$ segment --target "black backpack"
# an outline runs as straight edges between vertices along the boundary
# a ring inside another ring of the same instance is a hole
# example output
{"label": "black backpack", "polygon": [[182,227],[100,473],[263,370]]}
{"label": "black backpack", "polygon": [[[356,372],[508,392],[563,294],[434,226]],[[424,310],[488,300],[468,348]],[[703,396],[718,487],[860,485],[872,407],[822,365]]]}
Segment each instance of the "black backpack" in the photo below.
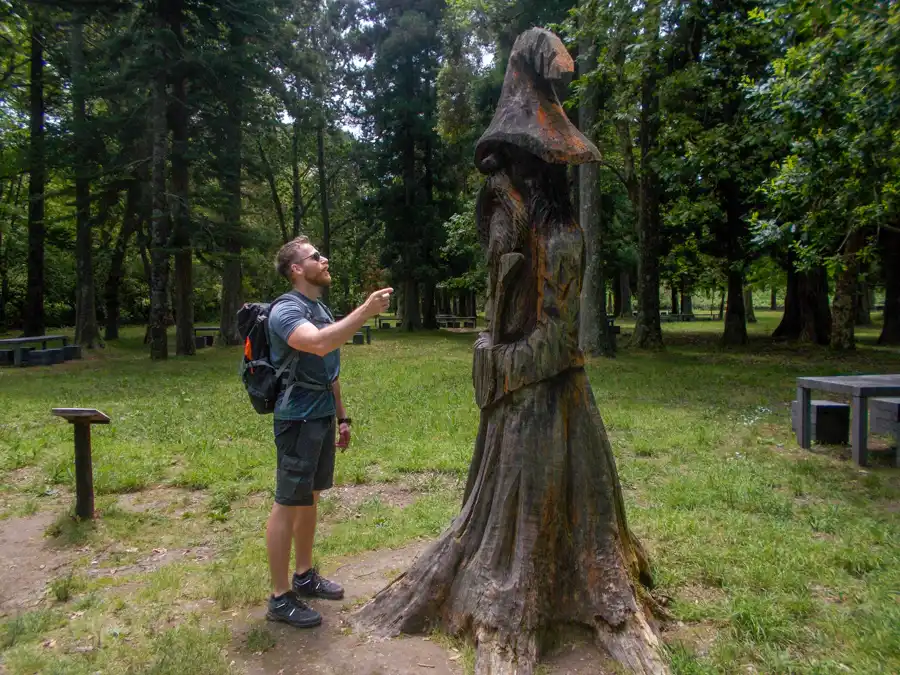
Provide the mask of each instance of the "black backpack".
{"label": "black backpack", "polygon": [[268,328],[268,318],[274,306],[278,303],[292,297],[289,293],[279,297],[271,303],[245,303],[237,313],[238,331],[244,342],[244,351],[240,371],[240,375],[254,409],[260,414],[269,414],[274,412],[276,401],[283,385],[282,376],[295,362],[298,353],[293,350],[282,366],[276,370],[272,364]]}

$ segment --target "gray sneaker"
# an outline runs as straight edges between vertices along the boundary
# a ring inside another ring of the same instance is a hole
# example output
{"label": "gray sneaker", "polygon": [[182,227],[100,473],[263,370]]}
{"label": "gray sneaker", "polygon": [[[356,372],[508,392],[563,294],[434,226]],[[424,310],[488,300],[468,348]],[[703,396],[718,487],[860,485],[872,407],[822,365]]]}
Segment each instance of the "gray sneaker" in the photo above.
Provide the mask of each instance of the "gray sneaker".
{"label": "gray sneaker", "polygon": [[344,596],[344,589],[338,584],[322,577],[315,567],[302,576],[294,573],[292,580],[292,590],[299,597],[314,597],[331,600],[341,600]]}
{"label": "gray sneaker", "polygon": [[310,628],[318,626],[322,623],[322,616],[294,594],[294,592],[290,591],[280,596],[269,598],[266,619],[273,621],[280,621],[299,628]]}

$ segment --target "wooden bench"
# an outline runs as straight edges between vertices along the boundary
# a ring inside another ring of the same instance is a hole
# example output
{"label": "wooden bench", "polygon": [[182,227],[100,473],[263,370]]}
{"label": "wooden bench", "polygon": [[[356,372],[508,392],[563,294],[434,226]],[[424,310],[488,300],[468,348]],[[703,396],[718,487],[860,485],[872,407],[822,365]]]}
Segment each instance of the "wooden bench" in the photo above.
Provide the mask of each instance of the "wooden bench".
{"label": "wooden bench", "polygon": [[464,317],[453,315],[437,315],[436,319],[439,327],[448,328],[474,328],[476,325],[477,317]]}
{"label": "wooden bench", "polygon": [[207,333],[211,332],[215,334],[219,332],[219,326],[194,326],[193,331],[195,338],[195,345],[199,348],[201,347],[200,340],[203,340],[205,346],[212,346],[214,343],[214,335],[207,335],[199,336],[198,333]]}
{"label": "wooden bench", "polygon": [[348,343],[355,344],[353,345],[371,344],[371,327],[367,325],[363,325],[360,331],[356,332]]}
{"label": "wooden bench", "polygon": [[78,360],[82,358],[82,350],[81,345],[75,344],[67,344],[63,346],[64,358],[66,361],[71,360]]}
{"label": "wooden bench", "polygon": [[[850,406],[843,403],[825,400],[811,400],[811,438],[817,442],[832,445],[846,445],[849,440]],[[799,402],[794,400],[791,407],[792,429],[795,433],[799,433]]]}
{"label": "wooden bench", "polygon": [[45,365],[52,365],[64,362],[65,358],[64,349],[60,346],[59,348],[37,349],[30,350],[27,355],[28,365],[38,366]]}

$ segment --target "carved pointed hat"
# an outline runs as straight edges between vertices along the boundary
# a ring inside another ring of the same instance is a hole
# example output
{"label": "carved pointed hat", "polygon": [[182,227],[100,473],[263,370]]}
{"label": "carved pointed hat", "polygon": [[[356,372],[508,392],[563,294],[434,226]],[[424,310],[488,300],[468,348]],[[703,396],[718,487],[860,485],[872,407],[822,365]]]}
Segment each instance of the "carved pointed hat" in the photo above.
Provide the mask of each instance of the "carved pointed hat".
{"label": "carved pointed hat", "polygon": [[531,153],[546,162],[560,164],[578,164],[600,161],[600,154],[596,147],[570,122],[561,105],[555,87],[568,84],[574,72],[574,62],[560,39],[553,33],[544,29],[534,28],[524,32],[517,38],[510,56],[499,102],[491,123],[476,145],[475,156],[476,167],[483,172],[490,172],[485,160],[497,144],[511,144]]}

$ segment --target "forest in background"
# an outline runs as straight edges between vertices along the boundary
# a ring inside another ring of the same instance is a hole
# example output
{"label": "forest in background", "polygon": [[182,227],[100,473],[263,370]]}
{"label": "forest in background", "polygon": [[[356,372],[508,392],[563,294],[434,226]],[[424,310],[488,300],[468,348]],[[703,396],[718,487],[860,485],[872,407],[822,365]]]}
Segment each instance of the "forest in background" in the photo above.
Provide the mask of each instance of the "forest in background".
{"label": "forest in background", "polygon": [[3,2],[0,14],[0,328],[37,336],[54,326],[75,326],[75,340],[89,349],[116,338],[121,324],[146,324],[150,357],[194,353],[194,322],[218,322],[223,342],[237,343],[236,311],[245,300],[269,300],[284,289],[271,264],[279,244],[306,233],[330,260],[334,282],[327,301],[339,311],[349,310],[377,285],[394,285],[403,329],[436,328],[438,313],[474,314],[480,307],[485,278],[474,220],[474,203],[482,181],[472,165],[473,146],[494,113],[511,45],[521,31],[537,24],[563,36],[579,68],[566,103],[570,116],[599,146],[604,161],[571,172],[571,187],[587,242],[581,342],[592,354],[608,351],[607,314],[637,318],[632,343],[643,348],[662,345],[660,311],[691,315],[696,297],[722,305],[724,343],[746,343],[752,293],[785,310],[775,337],[853,349],[855,325],[869,323],[876,304],[883,315],[880,343],[900,345],[900,229],[897,143],[900,139],[900,10],[895,3],[677,1],[449,0],[161,0],[141,2],[94,0]]}

